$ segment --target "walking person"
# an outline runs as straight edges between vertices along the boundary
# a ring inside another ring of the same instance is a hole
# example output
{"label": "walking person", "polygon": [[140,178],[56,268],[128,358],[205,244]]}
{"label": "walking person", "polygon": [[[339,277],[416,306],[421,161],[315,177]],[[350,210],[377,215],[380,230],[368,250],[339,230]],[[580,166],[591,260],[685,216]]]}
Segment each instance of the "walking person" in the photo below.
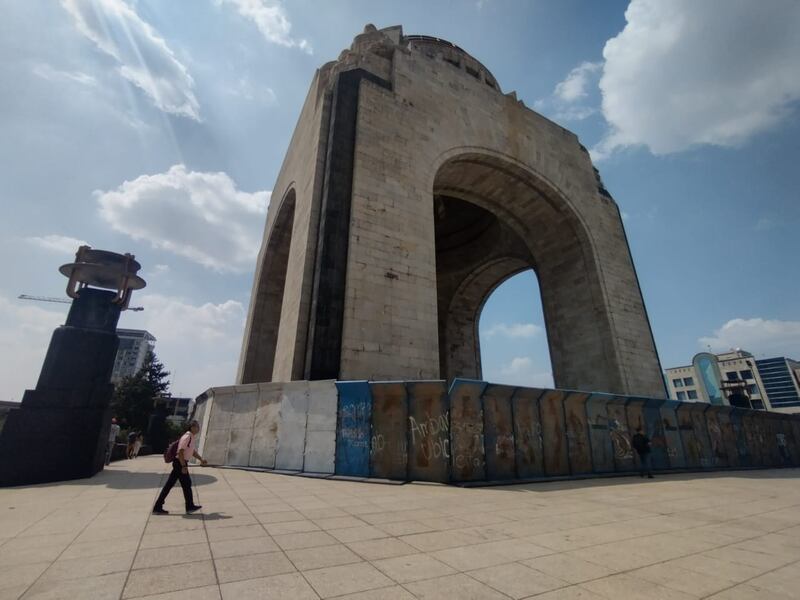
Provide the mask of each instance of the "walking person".
{"label": "walking person", "polygon": [[643,432],[641,427],[638,427],[632,441],[632,445],[639,456],[640,462],[640,477],[644,477],[646,472],[648,478],[653,478],[651,463],[651,441]]}
{"label": "walking person", "polygon": [[139,434],[135,431],[131,429],[132,430],[128,433],[127,440],[127,446],[126,455],[128,459],[133,459],[133,454],[134,444]]}
{"label": "walking person", "polygon": [[[172,470],[162,490],[157,499],[153,509],[153,514],[169,514],[163,507],[166,498],[176,481],[180,481],[184,497],[186,513],[195,512],[203,507],[193,502],[192,484],[188,468],[188,461],[193,457],[197,458],[204,467],[208,462],[195,450],[195,439],[200,429],[198,421],[191,421],[189,429],[185,432],[177,443],[175,456],[171,459]],[[172,446],[167,450],[168,454]]]}
{"label": "walking person", "polygon": [[108,465],[110,464],[111,458],[116,440],[120,432],[120,427],[117,423],[117,419],[112,417],[108,440],[108,444],[106,457],[105,464]]}
{"label": "walking person", "polygon": [[137,458],[142,445],[143,445],[143,436],[141,432],[139,432],[135,440],[133,445],[132,458]]}

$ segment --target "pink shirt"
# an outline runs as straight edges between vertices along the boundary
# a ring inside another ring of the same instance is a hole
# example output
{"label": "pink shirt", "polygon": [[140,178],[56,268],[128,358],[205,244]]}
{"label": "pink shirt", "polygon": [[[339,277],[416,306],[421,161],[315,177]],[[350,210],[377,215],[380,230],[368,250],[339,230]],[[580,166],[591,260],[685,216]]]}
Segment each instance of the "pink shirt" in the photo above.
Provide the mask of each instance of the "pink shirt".
{"label": "pink shirt", "polygon": [[192,457],[195,450],[195,445],[194,435],[190,431],[186,431],[180,439],[178,446],[178,452],[179,454],[183,451],[184,460],[188,462]]}

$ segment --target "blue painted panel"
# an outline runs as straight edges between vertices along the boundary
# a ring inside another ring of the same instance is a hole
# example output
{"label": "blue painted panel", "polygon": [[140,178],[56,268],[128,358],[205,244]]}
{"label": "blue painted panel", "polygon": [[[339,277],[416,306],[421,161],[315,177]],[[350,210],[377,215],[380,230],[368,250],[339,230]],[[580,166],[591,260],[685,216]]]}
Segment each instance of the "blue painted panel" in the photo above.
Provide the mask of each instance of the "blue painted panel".
{"label": "blue painted panel", "polygon": [[683,443],[681,438],[676,410],[682,404],[676,401],[664,401],[659,410],[660,414],[662,428],[664,435],[665,448],[669,463],[669,468],[685,468],[686,462]]}
{"label": "blue painted panel", "polygon": [[338,392],[338,411],[336,445],[335,470],[337,475],[360,477],[369,477],[372,399],[369,385],[367,381],[337,381],[336,385]]}
{"label": "blue painted panel", "polygon": [[653,469],[667,469],[670,467],[668,451],[668,445],[662,420],[660,410],[663,400],[647,398],[643,408],[643,418],[648,437],[651,439],[651,460]]}
{"label": "blue painted panel", "polygon": [[480,481],[486,479],[482,399],[482,395],[488,383],[482,381],[459,379],[454,379],[449,391],[450,400],[451,470],[451,480],[456,481]]}

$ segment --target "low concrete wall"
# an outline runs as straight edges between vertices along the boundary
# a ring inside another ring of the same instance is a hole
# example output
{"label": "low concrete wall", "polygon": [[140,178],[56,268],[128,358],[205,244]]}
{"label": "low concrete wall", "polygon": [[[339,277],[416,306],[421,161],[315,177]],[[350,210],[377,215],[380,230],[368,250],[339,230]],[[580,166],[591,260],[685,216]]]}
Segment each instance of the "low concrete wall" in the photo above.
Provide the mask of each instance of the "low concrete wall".
{"label": "low concrete wall", "polygon": [[652,440],[652,464],[654,471],[800,466],[800,416],[664,400],[490,384],[486,382],[456,379],[448,390],[443,381],[383,382],[298,381],[212,388],[197,400],[195,417],[202,422],[200,450],[211,463],[343,476],[464,483],[593,476],[635,471],[639,464],[630,440],[639,427]]}

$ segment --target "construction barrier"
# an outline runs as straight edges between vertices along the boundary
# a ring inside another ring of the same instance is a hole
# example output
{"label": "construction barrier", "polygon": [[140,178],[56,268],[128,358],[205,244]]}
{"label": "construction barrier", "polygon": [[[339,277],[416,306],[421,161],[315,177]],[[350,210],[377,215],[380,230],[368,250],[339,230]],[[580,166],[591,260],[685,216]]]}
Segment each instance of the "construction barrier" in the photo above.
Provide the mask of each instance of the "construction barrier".
{"label": "construction barrier", "polygon": [[348,477],[460,483],[465,485],[569,477],[585,477],[636,472],[641,465],[631,441],[638,430],[651,439],[653,471],[758,468],[800,466],[800,416],[667,400],[492,384],[481,381],[456,379],[448,389],[443,381],[374,382],[360,381],[324,381],[252,384],[211,389],[197,400],[194,417],[201,421],[200,449],[211,463]]}

